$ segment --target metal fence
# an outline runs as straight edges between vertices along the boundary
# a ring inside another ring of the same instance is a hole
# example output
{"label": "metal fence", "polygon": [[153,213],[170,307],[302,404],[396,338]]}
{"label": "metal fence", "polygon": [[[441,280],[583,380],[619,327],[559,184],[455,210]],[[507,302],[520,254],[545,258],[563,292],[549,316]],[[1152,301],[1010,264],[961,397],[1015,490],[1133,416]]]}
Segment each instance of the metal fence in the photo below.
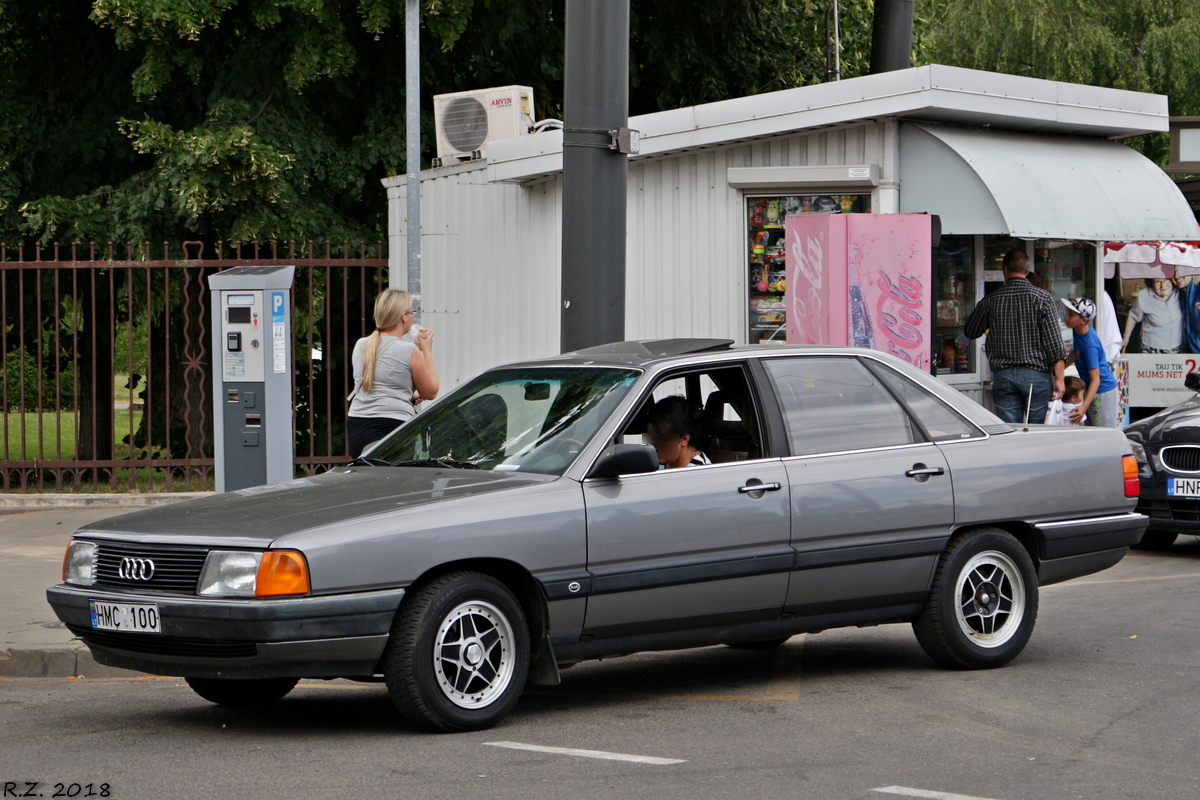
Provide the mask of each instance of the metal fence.
{"label": "metal fence", "polygon": [[346,460],[345,425],[353,343],[373,328],[372,311],[375,295],[387,285],[387,261],[383,244],[314,242],[235,243],[186,241],[173,246],[167,243],[0,245],[0,306],[4,313],[0,339],[3,374],[0,402],[3,418],[0,445],[0,490],[10,492],[196,491],[214,488],[212,366],[209,274],[241,265],[295,265],[293,316],[296,475],[314,474]]}

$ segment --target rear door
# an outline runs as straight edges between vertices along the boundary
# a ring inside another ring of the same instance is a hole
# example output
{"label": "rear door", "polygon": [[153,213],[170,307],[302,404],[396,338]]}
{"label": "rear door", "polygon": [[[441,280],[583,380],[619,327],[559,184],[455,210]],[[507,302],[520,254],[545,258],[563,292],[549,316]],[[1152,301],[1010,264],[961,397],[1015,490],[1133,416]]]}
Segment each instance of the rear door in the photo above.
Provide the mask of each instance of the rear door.
{"label": "rear door", "polygon": [[[829,617],[831,622],[880,621],[908,616],[921,606],[936,562],[955,520],[952,480],[947,461],[888,387],[858,358],[851,356],[803,356],[763,359],[781,409],[791,455],[783,459],[791,492],[792,534],[795,562],[787,593],[786,611],[798,617]],[[838,615],[853,615],[853,620],[838,619]]]}

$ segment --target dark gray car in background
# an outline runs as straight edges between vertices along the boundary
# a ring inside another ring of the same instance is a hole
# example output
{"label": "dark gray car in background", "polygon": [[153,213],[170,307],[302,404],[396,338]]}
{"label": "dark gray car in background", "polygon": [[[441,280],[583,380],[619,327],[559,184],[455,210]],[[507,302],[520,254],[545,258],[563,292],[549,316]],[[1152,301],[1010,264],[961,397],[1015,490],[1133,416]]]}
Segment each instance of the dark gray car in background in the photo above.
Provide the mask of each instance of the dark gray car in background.
{"label": "dark gray car in background", "polygon": [[[1200,397],[1194,397],[1126,427],[1124,432],[1131,442],[1140,470],[1141,490],[1137,510],[1148,517],[1149,527],[1137,547],[1150,550],[1165,550],[1173,544],[1179,534],[1200,535]],[[1200,392],[1200,372],[1191,372],[1185,378],[1185,386],[1195,392]]]}
{"label": "dark gray car in background", "polygon": [[[931,376],[877,351],[822,347],[732,347],[723,340],[667,340],[621,343],[489,370],[440,400],[355,462],[322,475],[118,516],[77,531],[66,552],[63,583],[47,590],[53,609],[103,664],[184,677],[200,696],[225,705],[256,705],[280,699],[302,678],[383,679],[402,714],[427,728],[456,731],[489,727],[511,710],[527,682],[554,684],[560,668],[581,660],[704,645],[773,646],[795,634],[842,626],[910,622],[923,649],[941,665],[972,669],[1004,666],[1021,652],[1035,624],[1040,586],[1099,571],[1117,563],[1145,530],[1146,518],[1135,511],[1138,466],[1118,430],[1008,425]],[[680,394],[702,409],[711,465],[660,471],[653,448],[642,443],[650,401]]]}

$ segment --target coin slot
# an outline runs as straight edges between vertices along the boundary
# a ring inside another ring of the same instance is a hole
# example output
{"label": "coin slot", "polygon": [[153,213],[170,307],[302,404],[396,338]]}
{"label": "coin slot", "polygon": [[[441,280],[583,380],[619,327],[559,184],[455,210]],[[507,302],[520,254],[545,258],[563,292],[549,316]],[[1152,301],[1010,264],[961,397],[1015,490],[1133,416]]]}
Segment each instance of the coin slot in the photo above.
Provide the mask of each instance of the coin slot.
{"label": "coin slot", "polygon": [[249,413],[246,417],[246,426],[251,427],[261,427],[261,415],[257,414],[249,415]]}

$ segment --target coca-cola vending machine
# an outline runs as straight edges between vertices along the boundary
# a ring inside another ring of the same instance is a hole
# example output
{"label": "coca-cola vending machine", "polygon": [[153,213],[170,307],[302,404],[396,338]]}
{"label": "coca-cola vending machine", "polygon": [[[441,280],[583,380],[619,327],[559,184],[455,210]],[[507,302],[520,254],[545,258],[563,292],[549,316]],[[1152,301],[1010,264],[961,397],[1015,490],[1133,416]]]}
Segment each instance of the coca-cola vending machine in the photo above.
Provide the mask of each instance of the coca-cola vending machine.
{"label": "coca-cola vending machine", "polygon": [[893,354],[924,370],[930,372],[933,310],[932,270],[933,218],[925,214],[833,214],[791,215],[785,220],[786,272],[786,335],[788,343],[845,345],[875,349]]}

